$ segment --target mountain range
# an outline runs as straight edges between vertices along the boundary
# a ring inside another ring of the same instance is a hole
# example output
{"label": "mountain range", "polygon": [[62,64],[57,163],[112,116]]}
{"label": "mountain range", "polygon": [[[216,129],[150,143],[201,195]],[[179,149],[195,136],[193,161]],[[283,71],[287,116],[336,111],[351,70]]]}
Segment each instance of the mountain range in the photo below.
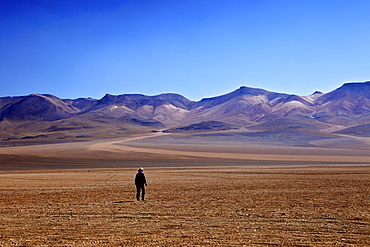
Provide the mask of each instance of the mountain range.
{"label": "mountain range", "polygon": [[160,131],[176,133],[192,133],[212,131],[239,130],[245,133],[291,133],[290,136],[332,136],[337,134],[361,136],[370,136],[370,81],[365,82],[347,83],[328,93],[316,92],[308,96],[280,93],[243,86],[232,92],[217,97],[205,98],[199,101],[192,101],[179,94],[167,93],[154,96],[149,96],[138,94],[106,95],[100,99],[85,98],[73,99],[61,99],[53,95],[45,94],[33,94],[26,96],[0,98],[0,138],[4,142],[31,140],[80,140],[120,136],[151,131]]}

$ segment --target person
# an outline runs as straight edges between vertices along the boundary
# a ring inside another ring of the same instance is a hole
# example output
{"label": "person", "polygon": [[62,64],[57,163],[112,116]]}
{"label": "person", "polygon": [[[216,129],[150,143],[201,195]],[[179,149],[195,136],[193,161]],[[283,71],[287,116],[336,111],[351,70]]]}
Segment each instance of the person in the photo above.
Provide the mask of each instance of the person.
{"label": "person", "polygon": [[147,186],[146,179],[144,174],[144,170],[143,168],[139,168],[137,173],[135,177],[135,183],[137,191],[136,196],[136,197],[139,202],[140,198],[140,193],[141,191],[141,196],[142,200],[145,200],[145,186]]}

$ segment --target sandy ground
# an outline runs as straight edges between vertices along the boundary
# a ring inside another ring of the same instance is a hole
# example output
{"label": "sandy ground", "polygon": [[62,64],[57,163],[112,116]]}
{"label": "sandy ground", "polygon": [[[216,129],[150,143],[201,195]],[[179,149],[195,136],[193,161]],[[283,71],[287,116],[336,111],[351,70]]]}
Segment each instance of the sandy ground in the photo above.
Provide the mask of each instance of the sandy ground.
{"label": "sandy ground", "polygon": [[[134,137],[103,139],[91,141],[53,144],[23,146],[7,147],[0,147],[0,155],[4,155],[20,156],[45,157],[92,159],[141,160],[175,160],[198,159],[209,159],[269,161],[303,161],[326,162],[369,163],[370,163],[370,145],[365,144],[359,149],[354,148],[318,147],[299,147],[279,145],[260,144],[240,142],[206,141],[191,139],[182,139],[181,143],[171,143],[171,139],[162,139],[172,134],[158,133],[153,133]],[[370,140],[368,137],[366,141]]]}
{"label": "sandy ground", "polygon": [[200,167],[146,168],[145,173],[148,181],[146,201],[136,201],[133,180],[136,169],[105,169],[45,171],[0,172],[0,246],[370,246],[370,166],[258,166],[220,167]]}

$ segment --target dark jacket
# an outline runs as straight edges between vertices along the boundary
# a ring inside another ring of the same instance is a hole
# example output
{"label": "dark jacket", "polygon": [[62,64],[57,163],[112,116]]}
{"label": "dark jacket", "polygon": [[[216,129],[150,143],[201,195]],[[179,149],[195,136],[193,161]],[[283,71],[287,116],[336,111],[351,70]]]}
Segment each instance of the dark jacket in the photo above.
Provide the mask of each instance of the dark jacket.
{"label": "dark jacket", "polygon": [[144,173],[142,173],[138,172],[135,177],[135,184],[136,186],[143,187],[145,185],[147,185],[146,180]]}

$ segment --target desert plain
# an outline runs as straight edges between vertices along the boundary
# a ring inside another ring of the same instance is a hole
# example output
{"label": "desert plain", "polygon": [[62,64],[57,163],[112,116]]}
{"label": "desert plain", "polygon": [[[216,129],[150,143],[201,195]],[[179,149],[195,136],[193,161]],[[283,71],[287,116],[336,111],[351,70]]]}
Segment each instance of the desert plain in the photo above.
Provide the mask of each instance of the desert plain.
{"label": "desert plain", "polygon": [[[222,141],[202,136],[179,136],[162,133],[151,133],[145,135],[77,142],[46,144],[25,143],[14,145],[3,145],[0,149],[0,246],[370,246],[370,151],[368,139],[345,141],[348,139],[319,141],[303,146],[244,142],[240,143],[231,138],[222,137]],[[135,196],[134,176],[138,167],[144,167],[148,183],[146,201],[136,201]]]}

